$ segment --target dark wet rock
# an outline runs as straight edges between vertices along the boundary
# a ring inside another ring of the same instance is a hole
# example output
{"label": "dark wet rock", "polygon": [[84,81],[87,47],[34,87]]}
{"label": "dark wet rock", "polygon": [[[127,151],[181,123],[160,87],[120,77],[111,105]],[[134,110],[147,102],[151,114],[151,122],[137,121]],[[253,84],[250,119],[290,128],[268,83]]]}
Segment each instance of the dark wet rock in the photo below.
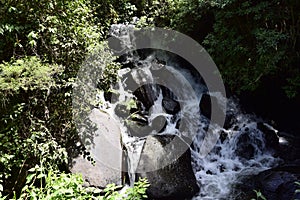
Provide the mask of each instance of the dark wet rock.
{"label": "dark wet rock", "polygon": [[222,126],[226,129],[228,129],[234,126],[234,125],[237,121],[237,120],[234,114],[232,113],[227,113],[225,119],[224,126]]}
{"label": "dark wet rock", "polygon": [[293,173],[300,174],[300,159],[295,160],[290,162],[288,162],[279,166],[275,168],[274,167],[274,171],[286,171],[290,173]]}
{"label": "dark wet rock", "polygon": [[119,52],[124,51],[124,46],[123,48],[121,39],[118,38],[114,36],[110,36],[109,40],[108,41],[109,48],[114,51]]}
{"label": "dark wet rock", "polygon": [[162,101],[162,105],[165,110],[168,114],[175,114],[179,112],[180,110],[180,106],[179,102],[176,101],[172,99],[168,98],[164,98]]}
{"label": "dark wet rock", "polygon": [[208,118],[209,120],[211,117],[211,96],[207,94],[203,94],[200,102],[200,108],[201,114]]}
{"label": "dark wet rock", "polygon": [[266,198],[271,199],[292,199],[294,195],[295,190],[295,186],[293,187],[295,181],[297,181],[297,177],[290,173],[285,171],[266,171],[259,174],[258,177],[260,185],[261,189],[262,187],[262,192]]}
{"label": "dark wet rock", "polygon": [[233,128],[234,132],[235,131],[239,130],[239,126],[237,125],[236,124]]}
{"label": "dark wet rock", "polygon": [[158,116],[154,118],[151,125],[152,129],[159,133],[163,132],[164,131],[167,124],[166,123],[166,118],[163,116]]}
{"label": "dark wet rock", "polygon": [[246,133],[244,133],[239,136],[236,146],[238,147],[235,151],[236,155],[242,158],[246,159],[250,159],[254,157],[255,152],[255,148],[252,143],[251,140],[250,136]]}
{"label": "dark wet rock", "polygon": [[278,134],[280,138],[279,148],[278,153],[279,157],[283,159],[285,162],[290,163],[290,162],[295,160],[300,159],[300,145],[299,147],[300,142],[300,138],[298,137],[293,136],[293,135],[281,132],[278,133]]}
{"label": "dark wet rock", "polygon": [[295,183],[295,182],[300,180],[300,176],[299,169],[300,165],[296,166],[291,166],[285,165],[287,166],[284,166],[262,172],[257,175],[258,185],[261,190],[261,191],[267,199],[276,199],[280,200],[293,199],[298,199],[300,198],[300,194],[295,194],[296,189],[299,189]]}
{"label": "dark wet rock", "polygon": [[263,134],[265,139],[265,143],[267,148],[270,148],[278,150],[279,148],[279,138],[276,133],[276,131],[269,126],[262,122],[258,122],[260,123],[257,123],[257,127]]}
{"label": "dark wet rock", "polygon": [[115,114],[120,117],[123,118],[127,118],[129,115],[129,113],[126,107],[126,105],[121,104],[117,104],[114,110]]}
{"label": "dark wet rock", "polygon": [[235,186],[233,193],[238,194],[235,199],[251,199],[256,197],[254,190],[259,191],[264,195],[266,199],[285,200],[300,199],[300,193],[295,193],[296,189],[300,188],[296,183],[296,182],[300,180],[300,160],[299,160],[292,163],[283,165],[272,169],[263,171],[258,174],[251,177],[245,177],[240,179],[240,183]]}
{"label": "dark wet rock", "polygon": [[220,134],[220,141],[223,143],[227,138],[228,140],[228,134],[224,131],[222,130]]}
{"label": "dark wet rock", "polygon": [[[191,166],[191,153],[186,143],[176,136],[166,135],[155,136],[149,136],[144,145],[138,167],[138,177],[145,177],[150,181],[150,186],[147,191],[148,196],[152,199],[166,199],[179,200],[192,198],[199,190],[196,179]],[[179,151],[183,150],[183,154],[177,154]],[[171,160],[173,161],[170,163],[165,163]],[[151,169],[156,169],[153,171],[149,170]],[[176,141],[173,145],[174,139]]]}
{"label": "dark wet rock", "polygon": [[151,84],[146,84],[144,85],[143,85],[133,92],[133,93],[137,98],[144,106],[146,110],[149,110],[154,103],[157,98],[159,94],[159,87]]}
{"label": "dark wet rock", "polygon": [[[214,108],[217,115],[214,117],[216,117],[215,121],[218,122],[222,121],[221,118],[223,114],[224,116],[224,111],[223,111],[221,106],[218,102],[218,99],[215,97],[208,94],[203,94],[200,103],[200,110],[202,115],[209,119],[211,119],[212,105],[212,101],[214,105],[218,105]],[[218,124],[223,127],[224,124]],[[224,121],[226,119],[225,117]]]}
{"label": "dark wet rock", "polygon": [[125,124],[129,131],[129,133],[131,136],[144,137],[150,134],[152,130],[148,124],[148,122],[142,122],[142,120],[136,121],[136,119],[134,120],[127,120]]}
{"label": "dark wet rock", "polygon": [[181,130],[181,132],[185,132],[184,131],[188,130],[188,126],[187,119],[183,118],[181,119],[179,119],[176,124],[175,128]]}
{"label": "dark wet rock", "polygon": [[126,125],[129,131],[130,135],[140,137],[144,137],[150,134],[156,134],[161,132],[165,129],[166,125],[166,120],[164,116],[158,116],[154,118],[150,124],[147,118],[137,114],[137,115],[132,116],[129,120],[126,121]]}
{"label": "dark wet rock", "polygon": [[209,170],[205,172],[207,173],[205,174],[212,175],[214,174]]}

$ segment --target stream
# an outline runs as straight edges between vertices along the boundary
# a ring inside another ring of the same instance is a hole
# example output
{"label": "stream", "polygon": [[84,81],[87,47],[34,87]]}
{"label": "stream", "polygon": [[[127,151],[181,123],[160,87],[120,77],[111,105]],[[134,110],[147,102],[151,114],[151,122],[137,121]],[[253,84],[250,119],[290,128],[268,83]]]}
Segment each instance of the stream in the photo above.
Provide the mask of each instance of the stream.
{"label": "stream", "polygon": [[[236,194],[232,193],[233,186],[238,182],[240,177],[252,175],[273,167],[279,163],[279,159],[274,157],[274,152],[266,146],[266,142],[262,131],[257,127],[257,123],[263,121],[254,115],[246,114],[239,108],[238,101],[233,98],[227,98],[216,92],[210,92],[200,76],[196,75],[189,67],[183,66],[184,62],[177,62],[173,55],[162,51],[129,51],[134,45],[134,36],[131,32],[134,26],[118,24],[111,27],[111,35],[118,38],[122,46],[128,49],[119,61],[123,67],[118,72],[118,80],[114,87],[114,92],[104,109],[121,122],[122,142],[127,151],[128,161],[128,172],[131,186],[136,179],[135,174],[142,149],[147,135],[154,135],[167,134],[176,135],[182,138],[192,138],[190,146],[193,170],[201,191],[194,196],[192,200],[205,199],[233,199]],[[226,119],[224,127],[217,124],[211,124],[214,132],[221,136],[209,153],[203,157],[201,153],[201,147],[211,120],[204,114],[199,105],[205,95],[216,100],[218,105],[222,108],[226,105]],[[186,81],[195,94],[188,87],[182,88],[172,88],[171,82],[177,81],[181,85],[187,85]],[[161,80],[157,79],[162,73],[167,75]],[[121,107],[127,107],[131,111],[123,111],[123,116]]]}

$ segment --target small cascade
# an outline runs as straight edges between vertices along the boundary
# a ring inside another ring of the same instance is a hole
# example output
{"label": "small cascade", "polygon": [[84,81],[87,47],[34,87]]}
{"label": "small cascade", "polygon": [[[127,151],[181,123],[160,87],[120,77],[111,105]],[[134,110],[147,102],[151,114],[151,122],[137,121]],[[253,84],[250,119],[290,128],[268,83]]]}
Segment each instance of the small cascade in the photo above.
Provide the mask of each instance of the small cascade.
{"label": "small cascade", "polygon": [[234,185],[239,177],[257,174],[262,171],[273,167],[280,161],[272,156],[272,152],[267,150],[265,144],[265,140],[261,131],[257,127],[255,116],[251,116],[241,113],[235,102],[233,100],[229,100],[229,106],[228,110],[230,111],[232,116],[235,116],[235,121],[230,128],[221,130],[223,133],[220,139],[212,151],[204,158],[199,158],[199,154],[198,150],[201,144],[199,140],[195,139],[193,145],[197,147],[192,149],[193,166],[194,168],[196,177],[201,185],[201,191],[198,195],[194,197],[194,200],[201,199],[228,199]]}
{"label": "small cascade", "polygon": [[[171,134],[176,135],[184,139],[188,137],[194,139],[190,146],[192,157],[192,164],[195,175],[201,188],[199,193],[192,199],[228,199],[232,189],[239,176],[255,174],[261,171],[274,166],[279,161],[272,156],[272,152],[267,150],[263,134],[257,127],[257,120],[254,116],[243,114],[234,99],[227,99],[216,92],[208,93],[205,84],[186,68],[181,66],[168,56],[160,51],[154,51],[142,59],[137,52],[130,51],[134,46],[134,35],[132,31],[135,27],[121,24],[111,26],[111,34],[119,39],[122,49],[126,51],[126,56],[122,60],[123,68],[118,72],[119,79],[115,86],[108,111],[122,124],[122,142],[127,151],[128,161],[128,171],[131,186],[136,179],[135,174],[142,149],[147,135]],[[208,118],[201,113],[199,106],[203,94],[208,94],[217,99],[220,106],[227,104],[227,115],[230,119],[225,128],[213,124],[215,134],[220,134],[220,138],[210,153],[203,158],[199,153],[210,122]],[[184,88],[174,88],[169,84],[175,81],[179,82],[179,85],[190,85],[191,90]],[[162,80],[157,80],[158,74],[166,74]],[[131,100],[135,102],[134,106],[130,105]],[[194,93],[190,90],[197,91]]]}

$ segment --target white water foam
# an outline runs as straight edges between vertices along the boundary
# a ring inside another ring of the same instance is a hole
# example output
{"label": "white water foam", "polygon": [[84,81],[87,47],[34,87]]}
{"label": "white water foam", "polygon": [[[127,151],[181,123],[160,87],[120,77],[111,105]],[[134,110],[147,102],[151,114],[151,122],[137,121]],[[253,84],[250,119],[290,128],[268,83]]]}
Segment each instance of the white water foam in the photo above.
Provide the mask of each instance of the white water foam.
{"label": "white water foam", "polygon": [[[225,199],[229,196],[233,186],[239,176],[255,174],[263,170],[270,168],[276,164],[278,160],[272,156],[272,152],[265,152],[265,143],[262,132],[256,128],[255,116],[246,115],[241,112],[234,100],[227,101],[226,98],[217,93],[209,94],[217,98],[221,106],[227,103],[228,111],[236,120],[232,126],[227,129],[214,125],[214,132],[217,134],[225,133],[226,137],[223,141],[219,140],[214,149],[203,159],[200,155],[200,150],[209,122],[210,121],[200,114],[199,103],[203,94],[206,90],[205,86],[195,80],[192,74],[186,70],[182,69],[178,70],[180,66],[174,65],[166,60],[166,65],[160,65],[159,69],[163,69],[173,76],[166,77],[163,81],[167,83],[174,81],[182,81],[182,85],[187,79],[196,92],[196,95],[191,95],[191,91],[184,90],[177,88],[179,93],[188,98],[183,99],[185,100],[174,97],[176,101],[180,102],[181,108],[180,114],[174,117],[166,113],[162,106],[162,100],[163,96],[161,91],[147,115],[150,126],[153,119],[160,115],[166,118],[167,124],[163,132],[158,134],[175,134],[179,136],[187,136],[196,133],[194,139],[191,149],[192,161],[193,169],[201,191],[192,200],[205,199]],[[111,104],[107,110],[115,118],[120,121],[122,133],[122,143],[126,147],[128,155],[128,168],[131,184],[135,181],[135,173],[145,139],[137,137],[131,136],[123,120],[114,114],[114,110],[117,104],[126,102],[130,99],[134,98],[132,91],[126,91],[125,79],[121,78],[129,72],[138,84],[148,82],[155,83],[154,77],[150,69],[158,65],[156,59],[157,55],[153,54],[142,60],[136,55],[130,54],[125,62],[131,62],[139,67],[132,69],[127,68],[119,70],[119,76],[116,93],[117,91],[118,100]],[[132,32],[127,30],[125,25],[116,25],[112,27],[112,33],[123,41],[124,46],[129,49],[133,47],[132,40]],[[244,158],[237,153],[241,147],[240,141],[242,137],[246,138],[244,142],[248,143],[251,147],[253,151],[253,155],[247,159]],[[180,132],[176,126],[180,118],[185,118],[190,119],[185,122],[188,129],[186,132]],[[168,59],[165,55],[160,55],[160,59],[163,58]],[[129,27],[130,31],[133,28]]]}

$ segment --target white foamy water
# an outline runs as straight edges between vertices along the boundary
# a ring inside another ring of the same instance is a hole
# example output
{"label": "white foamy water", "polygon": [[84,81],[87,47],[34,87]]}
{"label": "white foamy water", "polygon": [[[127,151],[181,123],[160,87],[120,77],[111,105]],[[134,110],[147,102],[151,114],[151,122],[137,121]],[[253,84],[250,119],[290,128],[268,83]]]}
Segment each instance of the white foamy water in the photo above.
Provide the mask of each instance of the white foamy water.
{"label": "white foamy water", "polygon": [[[125,119],[118,116],[113,112],[118,104],[124,104],[132,99],[136,99],[126,82],[131,77],[137,85],[150,84],[158,84],[170,89],[174,94],[170,96],[176,101],[180,103],[180,112],[175,115],[167,114],[162,106],[163,92],[153,87],[148,92],[153,92],[152,96],[156,98],[151,108],[144,114],[148,120],[148,124],[151,126],[154,119],[158,116],[163,116],[166,121],[166,125],[161,133],[151,131],[150,134],[172,134],[181,136],[194,138],[191,148],[192,164],[194,172],[200,188],[200,192],[192,199],[228,199],[232,190],[232,186],[236,183],[238,176],[256,174],[263,170],[270,168],[279,161],[273,157],[271,152],[266,151],[263,133],[257,129],[255,116],[243,114],[240,110],[236,102],[232,99],[228,100],[217,92],[209,94],[217,98],[221,107],[227,104],[227,113],[231,115],[236,120],[229,128],[225,129],[215,124],[212,124],[214,134],[222,134],[226,136],[221,140],[219,140],[212,151],[204,157],[201,156],[201,146],[206,135],[209,121],[206,117],[202,116],[199,107],[199,103],[203,94],[207,91],[206,87],[196,80],[193,74],[187,70],[183,69],[175,63],[169,62],[167,56],[163,55],[152,54],[148,56],[143,60],[136,54],[132,53],[128,53],[127,59],[124,63],[132,63],[132,68],[124,68],[119,71],[119,78],[117,83],[114,88],[115,92],[113,99],[113,103],[106,102],[106,111],[113,115],[121,123],[122,137],[122,142],[127,150],[128,158],[128,169],[131,185],[132,185],[135,179],[135,173],[145,139],[145,137],[139,137],[131,136],[130,132],[125,124]],[[122,25],[113,25],[111,34],[119,38],[122,42],[123,47],[129,49],[134,48],[134,36],[131,31],[134,27]],[[163,58],[166,64],[157,63],[157,56]],[[240,155],[246,153],[242,151],[249,151],[250,157]],[[157,76],[152,73],[163,72],[163,75]],[[177,82],[174,89],[174,82]],[[158,76],[162,80],[157,80]],[[176,87],[177,85],[185,87]],[[180,124],[178,129],[179,120]]]}

